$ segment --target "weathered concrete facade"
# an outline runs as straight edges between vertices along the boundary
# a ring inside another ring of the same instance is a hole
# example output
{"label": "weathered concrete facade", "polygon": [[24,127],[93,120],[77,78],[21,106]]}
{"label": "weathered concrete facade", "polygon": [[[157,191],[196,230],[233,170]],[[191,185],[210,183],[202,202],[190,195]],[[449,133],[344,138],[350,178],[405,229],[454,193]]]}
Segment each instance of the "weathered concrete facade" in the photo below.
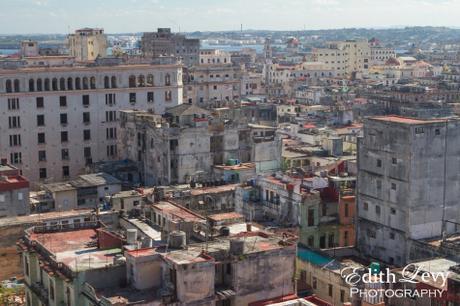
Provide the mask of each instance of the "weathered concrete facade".
{"label": "weathered concrete facade", "polygon": [[390,263],[402,265],[411,260],[408,241],[442,236],[443,232],[447,234],[455,232],[459,228],[454,224],[460,221],[458,198],[460,194],[458,186],[460,182],[458,155],[460,148],[460,121],[456,119],[418,120],[392,116],[371,118],[365,121],[364,130],[364,137],[359,144],[358,167],[359,175],[358,182],[357,203],[359,219],[358,242],[360,250],[364,253]]}

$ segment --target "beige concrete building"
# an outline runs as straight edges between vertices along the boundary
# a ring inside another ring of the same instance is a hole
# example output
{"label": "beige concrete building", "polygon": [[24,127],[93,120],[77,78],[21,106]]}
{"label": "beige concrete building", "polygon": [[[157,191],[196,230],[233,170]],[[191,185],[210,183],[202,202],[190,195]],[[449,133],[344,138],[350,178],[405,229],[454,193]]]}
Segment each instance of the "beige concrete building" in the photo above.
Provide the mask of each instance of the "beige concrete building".
{"label": "beige concrete building", "polygon": [[345,40],[347,41],[330,42],[326,48],[315,48],[312,52],[313,61],[324,63],[327,67],[335,72],[337,76],[350,76],[357,73],[367,73],[370,64],[371,52],[371,48],[367,40]]}
{"label": "beige concrete building", "polygon": [[41,181],[49,182],[69,179],[85,172],[85,167],[94,162],[118,159],[117,138],[118,111],[122,109],[140,109],[162,114],[166,108],[182,104],[182,68],[175,60],[168,58],[146,61],[134,58],[126,59],[101,59],[90,65],[78,64],[70,57],[37,57],[25,59],[25,63],[14,61],[0,62],[0,130],[4,131],[0,136],[0,155],[22,170],[24,175],[33,182]]}
{"label": "beige concrete building", "polygon": [[239,78],[239,68],[232,66],[230,53],[218,50],[200,50],[199,64],[188,69],[186,78],[184,102],[197,104],[201,106],[210,105],[219,105],[226,102],[232,101],[240,97],[241,82]]}
{"label": "beige concrete building", "polygon": [[105,57],[107,54],[107,40],[103,29],[97,28],[83,28],[75,31],[75,33],[68,35],[68,45],[70,53],[70,56],[75,57],[77,61],[93,61],[99,57]]}

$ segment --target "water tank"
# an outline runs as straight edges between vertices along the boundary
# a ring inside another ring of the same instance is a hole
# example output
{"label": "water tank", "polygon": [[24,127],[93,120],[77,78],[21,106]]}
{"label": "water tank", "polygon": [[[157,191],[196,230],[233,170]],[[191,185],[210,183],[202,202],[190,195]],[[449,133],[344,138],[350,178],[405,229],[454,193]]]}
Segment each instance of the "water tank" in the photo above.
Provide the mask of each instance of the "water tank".
{"label": "water tank", "polygon": [[181,231],[172,231],[169,235],[169,247],[174,248],[181,249],[185,248],[186,244],[186,236],[185,232]]}
{"label": "water tank", "polygon": [[135,229],[127,229],[127,243],[130,245],[136,244],[137,242],[137,230]]}
{"label": "water tank", "polygon": [[235,255],[243,255],[244,253],[245,241],[242,239],[232,239],[234,240],[230,240],[230,254]]}

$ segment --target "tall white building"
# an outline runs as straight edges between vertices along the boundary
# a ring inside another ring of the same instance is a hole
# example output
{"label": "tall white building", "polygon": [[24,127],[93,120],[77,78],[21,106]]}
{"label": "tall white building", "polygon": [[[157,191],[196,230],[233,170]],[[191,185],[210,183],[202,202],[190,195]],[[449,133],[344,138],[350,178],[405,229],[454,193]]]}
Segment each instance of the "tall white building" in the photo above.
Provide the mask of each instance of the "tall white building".
{"label": "tall white building", "polygon": [[107,53],[107,40],[103,29],[95,28],[84,28],[76,30],[74,34],[68,35],[68,44],[70,55],[74,57],[79,61],[91,61],[95,60],[98,56],[105,57]]}
{"label": "tall white building", "polygon": [[321,62],[325,64],[327,68],[335,71],[337,76],[349,76],[354,73],[367,73],[370,64],[371,52],[370,45],[367,40],[348,40],[344,41],[332,42],[325,48],[315,48],[312,52],[313,61]]}
{"label": "tall white building", "polygon": [[182,103],[182,68],[174,59],[165,58],[143,62],[139,60],[104,59],[92,64],[84,65],[73,62],[67,57],[59,62],[54,56],[48,63],[46,56],[39,59],[35,58],[27,64],[15,62],[0,62],[0,157],[6,158],[33,182],[41,181],[48,182],[72,178],[84,172],[85,166],[93,162],[118,159],[117,132],[118,111],[122,109],[134,109],[149,110],[154,113],[163,114],[165,109]]}

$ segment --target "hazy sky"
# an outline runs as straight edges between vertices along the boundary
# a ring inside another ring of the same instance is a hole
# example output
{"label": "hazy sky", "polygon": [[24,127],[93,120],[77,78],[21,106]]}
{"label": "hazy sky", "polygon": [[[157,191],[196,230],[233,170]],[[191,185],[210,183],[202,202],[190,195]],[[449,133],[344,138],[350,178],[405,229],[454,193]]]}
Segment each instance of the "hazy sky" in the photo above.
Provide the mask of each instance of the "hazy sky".
{"label": "hazy sky", "polygon": [[107,33],[120,32],[137,32],[153,30],[159,27],[170,27],[175,31],[180,31],[215,30],[238,30],[243,23],[243,29],[277,29],[284,30],[323,29],[351,27],[384,27],[414,25],[449,26],[460,27],[460,0],[0,0],[0,33],[66,33],[80,27],[103,27]]}

